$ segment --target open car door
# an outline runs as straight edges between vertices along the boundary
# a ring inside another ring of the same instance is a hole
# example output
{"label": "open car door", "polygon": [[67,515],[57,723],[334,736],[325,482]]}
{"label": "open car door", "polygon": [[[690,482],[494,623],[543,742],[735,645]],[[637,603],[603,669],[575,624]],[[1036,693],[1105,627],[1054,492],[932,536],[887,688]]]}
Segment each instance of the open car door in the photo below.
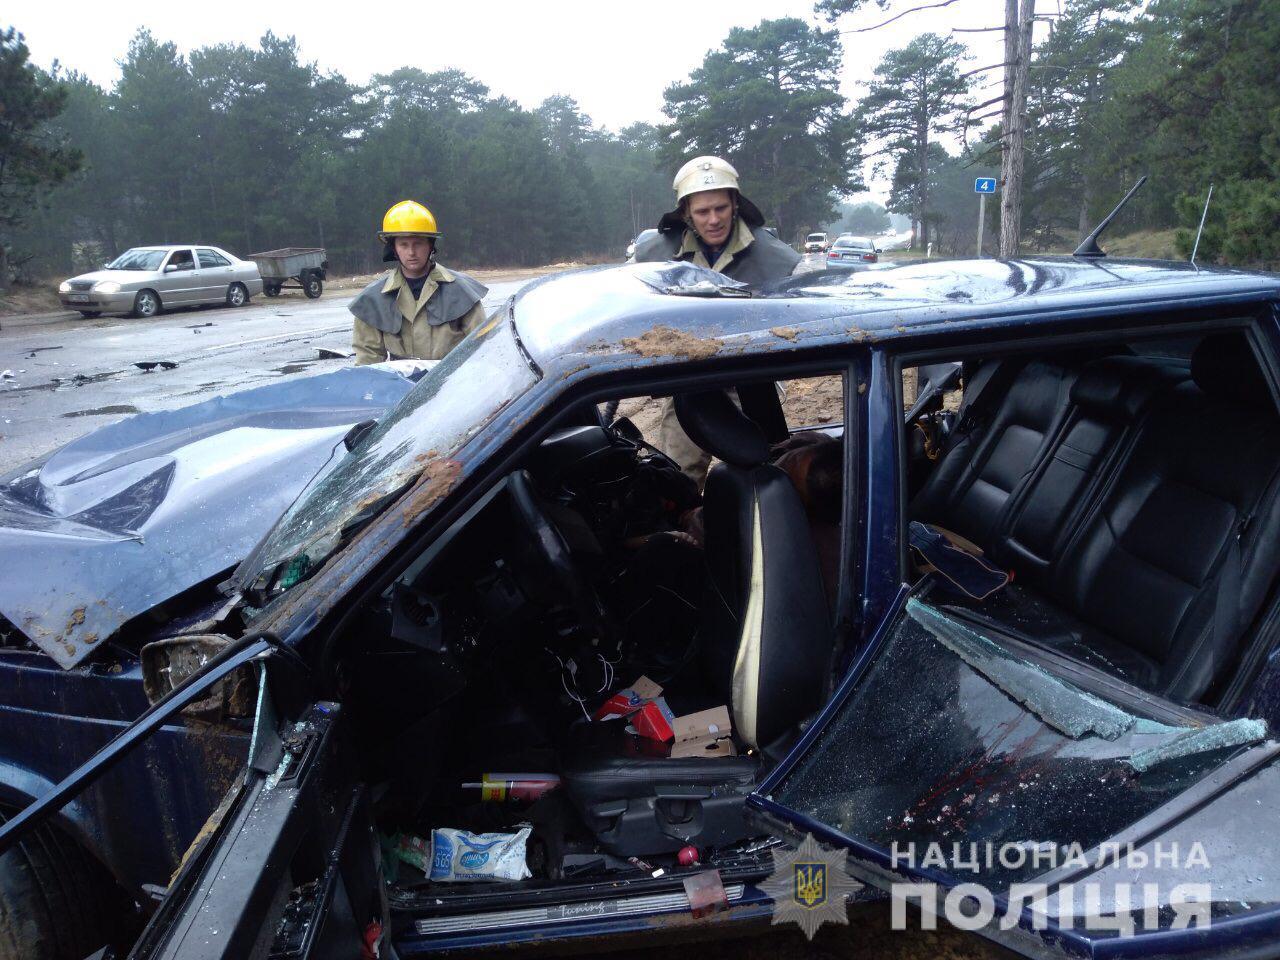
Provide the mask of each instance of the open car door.
{"label": "open car door", "polygon": [[323,701],[309,705],[295,722],[278,721],[263,667],[248,769],[206,825],[170,886],[161,905],[129,955],[132,960],[204,960],[267,957],[277,960],[340,957],[352,960],[381,937],[386,918],[379,853],[367,791],[357,783],[354,761],[343,738],[341,706]]}
{"label": "open car door", "polygon": [[[1032,957],[1280,956],[1280,750],[1262,721],[1247,717],[1227,720],[1173,703],[1001,631],[973,609],[953,605],[926,589],[900,600],[838,691],[790,755],[751,796],[748,804],[779,829],[848,850],[847,869],[855,878],[894,895],[896,920],[933,926],[937,916]],[[908,919],[903,903],[919,905],[921,920]]]}

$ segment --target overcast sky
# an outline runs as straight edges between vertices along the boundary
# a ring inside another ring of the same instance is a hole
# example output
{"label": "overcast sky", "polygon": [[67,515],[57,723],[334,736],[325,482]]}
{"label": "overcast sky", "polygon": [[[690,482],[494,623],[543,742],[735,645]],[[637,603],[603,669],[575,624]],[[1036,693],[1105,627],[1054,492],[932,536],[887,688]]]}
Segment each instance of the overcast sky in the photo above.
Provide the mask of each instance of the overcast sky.
{"label": "overcast sky", "polygon": [[[644,0],[623,4],[582,0],[390,3],[342,4],[221,0],[216,3],[124,4],[19,0],[0,16],[24,33],[34,60],[46,68],[55,60],[109,88],[119,76],[119,63],[135,30],[146,25],[160,41],[174,41],[182,52],[222,42],[254,44],[265,31],[297,36],[302,56],[361,84],[375,74],[408,64],[429,71],[455,66],[485,83],[494,94],[507,95],[530,109],[552,93],[573,95],[594,122],[616,130],[638,120],[660,123],[663,88],[687,76],[734,26],[751,26],[766,18],[794,16],[816,24],[812,0],[734,0],[730,2]],[[1003,19],[1003,0],[955,0],[946,9],[917,12],[873,32],[844,35],[843,94],[856,99],[885,51],[905,44],[919,32],[998,25]],[[973,68],[1002,60],[1001,33],[957,34],[974,52]],[[872,25],[917,4],[917,0],[894,0],[888,13],[873,9],[841,20],[841,31]],[[132,19],[125,10],[146,9],[144,19]],[[997,81],[1001,72],[993,70],[985,79]]]}

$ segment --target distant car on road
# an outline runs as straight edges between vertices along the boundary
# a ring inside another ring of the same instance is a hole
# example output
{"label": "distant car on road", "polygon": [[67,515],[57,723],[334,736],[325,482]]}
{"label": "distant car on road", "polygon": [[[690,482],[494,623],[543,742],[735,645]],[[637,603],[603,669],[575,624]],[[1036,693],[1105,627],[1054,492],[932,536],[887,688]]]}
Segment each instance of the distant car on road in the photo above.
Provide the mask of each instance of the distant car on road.
{"label": "distant car on road", "polygon": [[879,251],[873,240],[865,237],[842,235],[835,240],[827,255],[827,269],[855,269],[864,265],[878,263]]}
{"label": "distant car on road", "polygon": [[639,233],[629,244],[626,251],[626,262],[634,262],[636,248],[642,243],[657,235],[659,231],[655,228],[647,228]]}
{"label": "distant car on road", "polygon": [[131,248],[100,270],[73,277],[59,284],[60,303],[90,319],[105,313],[123,313],[144,318],[155,316],[164,308],[215,303],[240,306],[264,290],[257,264],[242,260],[222,249],[212,246],[159,245]]}
{"label": "distant car on road", "polygon": [[811,252],[825,252],[828,246],[828,238],[826,232],[815,232],[807,235],[805,240],[804,249],[806,253]]}

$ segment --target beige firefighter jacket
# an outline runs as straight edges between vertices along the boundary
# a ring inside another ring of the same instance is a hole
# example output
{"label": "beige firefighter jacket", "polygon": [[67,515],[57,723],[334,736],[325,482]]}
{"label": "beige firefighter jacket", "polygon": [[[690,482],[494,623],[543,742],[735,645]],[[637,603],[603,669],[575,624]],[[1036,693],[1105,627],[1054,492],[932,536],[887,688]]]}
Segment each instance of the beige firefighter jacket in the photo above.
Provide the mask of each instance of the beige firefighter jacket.
{"label": "beige firefighter jacket", "polygon": [[353,300],[349,308],[355,317],[352,342],[357,365],[381,362],[389,359],[412,358],[431,360],[441,359],[485,319],[482,298],[489,291],[467,275],[434,264],[416,301],[399,266],[370,284]]}

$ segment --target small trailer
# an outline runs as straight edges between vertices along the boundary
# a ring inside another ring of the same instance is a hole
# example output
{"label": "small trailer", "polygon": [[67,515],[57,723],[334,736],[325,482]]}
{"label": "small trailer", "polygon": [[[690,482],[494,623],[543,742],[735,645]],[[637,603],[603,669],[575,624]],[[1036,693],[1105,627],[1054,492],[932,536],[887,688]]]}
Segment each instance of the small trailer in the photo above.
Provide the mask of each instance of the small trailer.
{"label": "small trailer", "polygon": [[286,247],[263,252],[250,254],[248,258],[256,263],[263,281],[265,295],[275,298],[286,285],[301,288],[306,296],[313,299],[320,297],[327,274],[328,264],[325,248]]}

